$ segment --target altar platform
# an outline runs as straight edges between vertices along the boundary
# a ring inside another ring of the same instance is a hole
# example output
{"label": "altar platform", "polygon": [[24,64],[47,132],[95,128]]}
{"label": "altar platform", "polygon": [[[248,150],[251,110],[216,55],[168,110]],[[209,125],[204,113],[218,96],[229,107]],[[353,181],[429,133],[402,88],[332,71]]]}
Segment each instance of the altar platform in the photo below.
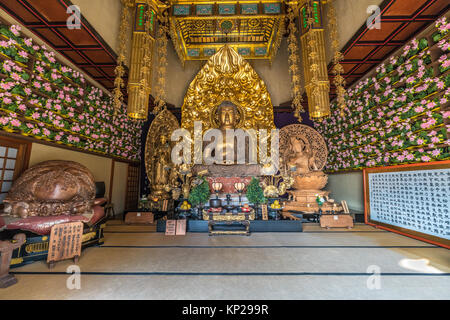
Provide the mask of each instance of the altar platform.
{"label": "altar platform", "polygon": [[[250,233],[278,232],[303,232],[303,226],[302,221],[278,220],[270,220],[266,221],[262,220],[256,220],[250,222]],[[202,220],[187,220],[187,232],[198,233],[209,233],[208,225],[208,221]],[[166,221],[162,220],[157,220],[156,232],[165,232],[166,228]],[[228,231],[232,226],[227,226]],[[220,225],[215,228],[219,229]]]}

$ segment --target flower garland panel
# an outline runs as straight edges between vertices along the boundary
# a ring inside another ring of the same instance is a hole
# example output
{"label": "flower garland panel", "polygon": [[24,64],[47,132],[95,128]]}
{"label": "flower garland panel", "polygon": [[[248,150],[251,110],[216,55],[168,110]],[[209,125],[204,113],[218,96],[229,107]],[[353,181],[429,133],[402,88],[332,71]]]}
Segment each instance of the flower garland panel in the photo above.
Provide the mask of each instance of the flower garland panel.
{"label": "flower garland panel", "polygon": [[[445,160],[450,158],[448,133],[450,114],[449,108],[450,90],[449,30],[450,26],[445,17],[437,21],[436,30],[431,37],[431,44],[427,38],[415,39],[403,47],[401,54],[390,58],[388,62],[380,65],[376,68],[376,75],[363,80],[347,91],[346,97],[347,105],[343,114],[336,104],[332,105],[332,116],[314,125],[325,138],[330,149],[327,170],[333,172],[352,170],[370,167]],[[437,55],[439,59],[431,59]]]}
{"label": "flower garland panel", "polygon": [[9,27],[0,26],[0,129],[68,146],[81,150],[85,150],[105,155],[110,155],[127,160],[136,161],[140,159],[140,142],[142,121],[135,121],[128,119],[123,107],[115,116],[113,98],[107,95],[101,90],[88,84],[81,73],[61,64],[56,60],[55,55],[44,46],[34,45],[32,39],[22,37],[20,33],[20,26],[13,25]]}

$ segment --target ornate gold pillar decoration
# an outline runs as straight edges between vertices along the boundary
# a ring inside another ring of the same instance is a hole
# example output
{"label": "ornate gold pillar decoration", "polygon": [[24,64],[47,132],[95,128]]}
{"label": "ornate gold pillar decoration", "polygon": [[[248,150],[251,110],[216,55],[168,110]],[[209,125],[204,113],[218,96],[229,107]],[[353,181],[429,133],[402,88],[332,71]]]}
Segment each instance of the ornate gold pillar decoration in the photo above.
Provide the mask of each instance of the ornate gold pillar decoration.
{"label": "ornate gold pillar decoration", "polygon": [[288,26],[289,34],[288,40],[289,58],[289,70],[291,75],[292,89],[292,93],[294,112],[295,117],[301,122],[302,120],[300,113],[304,111],[302,104],[303,100],[302,95],[303,93],[301,89],[301,76],[299,72],[299,62],[298,47],[297,32],[297,28],[295,24],[295,17],[298,12],[298,5],[295,3],[288,7],[287,15],[289,22]]}
{"label": "ornate gold pillar decoration", "polygon": [[333,69],[334,79],[334,83],[336,88],[337,100],[338,105],[341,110],[341,115],[343,115],[346,106],[345,97],[345,81],[341,74],[345,71],[340,63],[344,58],[343,54],[339,50],[339,39],[337,29],[337,20],[336,13],[333,2],[334,0],[329,1],[328,19],[328,23],[330,31],[330,38],[331,46],[333,53],[333,61],[334,65]]}
{"label": "ornate gold pillar decoration", "polygon": [[114,102],[115,114],[117,114],[118,110],[122,107],[123,103],[123,95],[122,90],[125,86],[124,82],[123,77],[125,73],[125,64],[127,53],[127,41],[129,33],[129,24],[130,10],[134,5],[134,0],[122,0],[122,12],[120,28],[119,35],[119,52],[117,60],[117,65],[115,71],[116,79],[115,77]]}
{"label": "ornate gold pillar decoration", "polygon": [[324,32],[322,18],[322,0],[307,0],[302,6],[300,10],[301,38],[302,54],[304,64],[305,86],[308,98],[309,114],[312,119],[320,119],[330,115],[330,107],[329,96],[330,86],[328,76],[325,51]]}
{"label": "ornate gold pillar decoration", "polygon": [[131,55],[130,70],[128,86],[128,93],[129,97],[128,104],[128,117],[136,119],[147,119],[148,113],[149,98],[151,91],[152,69],[153,53],[155,38],[155,32],[158,8],[156,2],[152,0],[136,0],[135,7],[135,16],[133,29],[132,50]]}
{"label": "ornate gold pillar decoration", "polygon": [[168,23],[169,24],[168,14],[166,10],[162,15],[159,26],[157,36],[157,54],[158,58],[157,75],[157,82],[155,88],[155,105],[154,109],[152,113],[156,115],[161,112],[165,104],[166,94],[165,90],[166,86],[167,60],[167,47],[168,43],[167,34],[169,31]]}
{"label": "ornate gold pillar decoration", "polygon": [[275,37],[274,42],[274,44],[272,48],[272,52],[271,56],[269,60],[271,65],[273,61],[276,57],[280,47],[283,36],[286,32],[285,22],[284,19],[279,20],[281,21],[277,21],[278,26],[278,30]]}

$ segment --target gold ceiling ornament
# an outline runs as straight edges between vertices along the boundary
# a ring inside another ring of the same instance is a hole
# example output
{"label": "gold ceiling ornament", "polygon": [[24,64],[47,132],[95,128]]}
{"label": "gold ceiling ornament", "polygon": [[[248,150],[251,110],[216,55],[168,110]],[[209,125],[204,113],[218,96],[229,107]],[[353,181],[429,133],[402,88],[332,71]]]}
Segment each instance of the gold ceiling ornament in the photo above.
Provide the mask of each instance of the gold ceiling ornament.
{"label": "gold ceiling ornament", "polygon": [[115,116],[123,104],[123,95],[122,90],[125,86],[123,78],[125,74],[125,63],[127,55],[127,41],[129,33],[129,24],[130,10],[134,5],[134,1],[130,0],[122,0],[122,11],[120,27],[119,34],[119,52],[117,60],[117,65],[115,69],[115,73],[116,77],[114,82],[115,86],[114,92],[114,102]]}
{"label": "gold ceiling ornament", "polygon": [[157,35],[157,54],[158,58],[157,73],[157,82],[155,88],[155,95],[154,108],[152,112],[155,115],[162,111],[163,108],[166,104],[165,100],[166,98],[166,91],[165,93],[166,86],[167,60],[167,45],[168,43],[167,34],[169,30],[168,25],[168,15],[167,11],[164,11],[161,18]]}
{"label": "gold ceiling ornament", "polygon": [[337,104],[341,110],[341,114],[343,117],[345,106],[346,108],[345,93],[346,93],[345,88],[346,83],[342,75],[344,71],[343,67],[340,62],[344,59],[343,55],[339,50],[339,40],[337,28],[337,18],[335,8],[334,8],[333,0],[329,1],[328,16],[328,23],[330,31],[329,35],[330,37],[331,46],[333,53],[333,61],[334,65],[333,69],[334,79],[334,83],[336,88],[337,100]]}
{"label": "gold ceiling ornament", "polygon": [[284,19],[283,19],[279,21],[278,33],[279,34],[275,36],[274,42],[269,60],[271,65],[279,50],[281,43],[283,37],[286,32],[286,29]]}
{"label": "gold ceiling ornament", "polygon": [[273,0],[269,2],[262,2],[258,0],[228,1],[211,1],[197,0],[191,1],[185,0],[169,1],[171,6],[170,15],[170,35],[176,51],[182,63],[189,60],[207,60],[221,48],[224,44],[228,44],[246,59],[265,59],[272,61],[276,54],[283,34],[285,13],[285,4],[283,0]]}
{"label": "gold ceiling ornament", "polygon": [[302,57],[304,62],[305,86],[308,98],[309,114],[311,119],[321,119],[330,115],[330,105],[329,96],[330,86],[328,76],[326,60],[323,23],[322,20],[322,4],[321,0],[306,0],[300,10],[300,21],[302,33],[300,38],[302,47]]}
{"label": "gold ceiling ornament", "polygon": [[289,32],[288,40],[289,60],[289,70],[291,75],[292,89],[292,96],[293,100],[292,102],[294,109],[294,115],[300,123],[302,119],[301,114],[304,110],[302,104],[303,100],[302,95],[303,94],[301,86],[301,78],[299,65],[300,59],[298,52],[297,28],[295,24],[295,17],[298,11],[298,7],[295,3],[288,7],[288,13],[287,15],[289,22],[288,28]]}
{"label": "gold ceiling ornament", "polygon": [[169,26],[170,38],[172,39],[172,43],[176,52],[181,63],[183,68],[184,68],[185,64],[185,61],[182,49],[180,48],[182,48],[178,39],[178,37],[179,33],[178,33],[176,28],[175,25],[171,19]]}
{"label": "gold ceiling ornament", "polygon": [[265,129],[270,130],[275,128],[274,121],[273,107],[269,93],[264,82],[247,61],[228,45],[224,45],[216,54],[212,56],[199,72],[190,85],[187,91],[182,108],[182,121],[181,126],[193,133],[194,125],[195,120],[202,123],[204,132],[205,130],[216,127],[211,118],[214,110],[224,101],[231,101],[238,107],[241,118],[239,127],[247,129]]}

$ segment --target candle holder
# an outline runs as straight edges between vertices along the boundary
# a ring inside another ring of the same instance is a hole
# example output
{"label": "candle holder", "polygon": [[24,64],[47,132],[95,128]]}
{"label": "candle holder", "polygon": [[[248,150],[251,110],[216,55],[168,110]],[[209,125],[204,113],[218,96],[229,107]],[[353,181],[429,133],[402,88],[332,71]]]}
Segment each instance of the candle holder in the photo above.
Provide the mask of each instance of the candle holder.
{"label": "candle holder", "polygon": [[239,195],[239,206],[243,205],[242,204],[242,194],[245,188],[246,187],[244,183],[240,182],[234,184],[235,189],[238,193]]}
{"label": "candle holder", "polygon": [[219,182],[215,182],[213,183],[212,184],[212,188],[216,195],[216,199],[219,199],[219,193],[222,189],[223,188],[223,184]]}
{"label": "candle holder", "polygon": [[215,182],[212,184],[212,188],[216,195],[216,199],[211,199],[210,202],[210,207],[213,208],[221,208],[222,206],[222,202],[219,198],[219,193],[222,189],[223,185],[222,183]]}

